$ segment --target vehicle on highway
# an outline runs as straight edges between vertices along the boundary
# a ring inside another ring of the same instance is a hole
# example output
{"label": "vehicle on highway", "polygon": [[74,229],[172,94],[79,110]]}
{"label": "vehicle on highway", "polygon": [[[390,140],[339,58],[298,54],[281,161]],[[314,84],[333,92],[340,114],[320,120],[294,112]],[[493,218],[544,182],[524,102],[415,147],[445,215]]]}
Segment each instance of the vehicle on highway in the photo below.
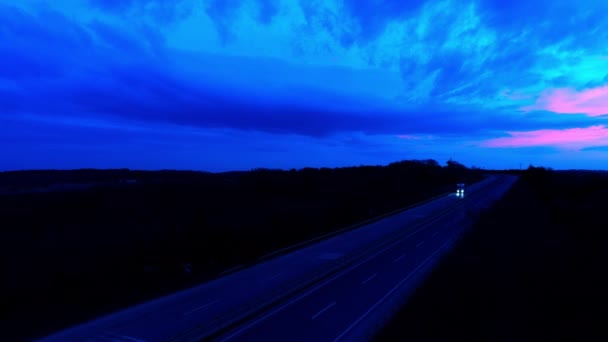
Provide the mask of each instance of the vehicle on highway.
{"label": "vehicle on highway", "polygon": [[464,196],[464,192],[465,184],[463,183],[458,183],[457,186],[456,196],[460,198],[463,198]]}

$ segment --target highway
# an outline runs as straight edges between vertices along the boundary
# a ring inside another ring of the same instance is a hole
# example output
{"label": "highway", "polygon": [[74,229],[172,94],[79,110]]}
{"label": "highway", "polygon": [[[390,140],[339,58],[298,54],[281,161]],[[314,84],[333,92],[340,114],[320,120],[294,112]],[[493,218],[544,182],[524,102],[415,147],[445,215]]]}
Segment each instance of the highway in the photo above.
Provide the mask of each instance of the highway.
{"label": "highway", "polygon": [[468,187],[464,199],[450,194],[359,228],[285,254],[262,261],[254,266],[237,271],[194,288],[130,308],[44,338],[43,341],[191,341],[212,337],[218,340],[315,340],[324,341],[360,339],[371,336],[419,283],[423,276],[471,223],[474,214],[502,196],[517,179],[511,176],[493,176],[483,181]]}

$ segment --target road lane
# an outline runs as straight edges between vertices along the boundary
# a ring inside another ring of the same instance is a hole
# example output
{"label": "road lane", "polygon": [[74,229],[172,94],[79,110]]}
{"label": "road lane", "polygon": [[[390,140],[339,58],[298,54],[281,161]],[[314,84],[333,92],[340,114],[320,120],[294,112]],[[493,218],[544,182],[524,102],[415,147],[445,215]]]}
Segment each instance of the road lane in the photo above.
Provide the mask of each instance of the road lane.
{"label": "road lane", "polygon": [[[270,301],[279,294],[286,293],[297,283],[301,283],[303,279],[325,272],[327,268],[337,264],[357,251],[364,250],[369,246],[394,234],[415,230],[422,223],[464,200],[451,196],[444,196],[433,201],[383,219],[368,225],[287,254],[241,270],[205,284],[98,319],[48,337],[43,341],[72,341],[85,340],[93,342],[107,340],[109,333],[150,342],[161,341],[199,336],[211,328],[219,325],[228,318],[240,315]],[[391,257],[390,263],[401,257],[398,263],[403,266],[416,258],[401,252]],[[469,195],[493,182],[492,178],[470,186]],[[369,287],[375,286],[384,273],[378,272],[377,278],[365,286]],[[376,272],[372,271],[360,276],[357,283]],[[330,297],[324,302],[315,303],[318,307],[334,301]],[[348,307],[337,302],[336,307],[330,310],[334,313],[338,307],[342,309]],[[421,251],[426,246],[420,246]]]}
{"label": "road lane", "polygon": [[[464,227],[455,227],[454,217],[449,217],[418,234],[404,238],[399,244],[392,246],[345,273],[302,296],[277,308],[269,314],[265,315],[222,336],[217,340],[224,341],[278,340],[303,341],[331,341],[351,338],[350,333],[376,309],[394,293],[407,286],[409,281],[434,258],[438,256],[461,232]],[[318,322],[303,322],[298,319],[303,313],[329,298],[337,303],[333,311]],[[369,282],[369,274],[373,271],[374,282],[363,288],[351,285],[361,279],[366,279],[365,283]],[[394,261],[405,259],[406,263],[400,264]],[[466,218],[459,215],[457,220],[462,220]],[[406,260],[404,250],[410,256]],[[486,199],[478,198],[480,202]],[[411,283],[413,288],[417,283]],[[508,186],[501,189],[506,190]]]}
{"label": "road lane", "polygon": [[[415,257],[409,258],[402,264],[396,264],[391,261],[400,256],[403,250],[410,250],[415,249],[417,239],[411,237],[378,255],[312,292],[300,298],[281,307],[270,315],[265,316],[219,339],[221,341],[250,341],[255,340],[274,341],[285,340],[308,341],[330,341],[340,335],[349,326],[371,308],[384,295],[390,291],[394,284],[405,278],[425,261],[421,253],[414,253]],[[329,316],[322,322],[315,323],[299,321],[303,313],[307,311],[330,298],[338,304]],[[377,272],[374,281],[364,287],[352,285],[358,283],[358,279],[369,278],[369,269],[382,270]],[[429,249],[436,248],[428,243]],[[297,331],[297,336],[292,335]]]}

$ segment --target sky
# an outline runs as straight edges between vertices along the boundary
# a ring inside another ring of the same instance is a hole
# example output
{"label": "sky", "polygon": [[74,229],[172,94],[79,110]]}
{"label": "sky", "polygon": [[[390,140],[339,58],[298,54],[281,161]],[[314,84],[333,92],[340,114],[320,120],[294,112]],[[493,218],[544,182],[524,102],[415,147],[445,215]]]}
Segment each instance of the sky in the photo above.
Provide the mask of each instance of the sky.
{"label": "sky", "polygon": [[559,169],[608,169],[608,3],[594,0],[476,0],[417,1],[375,0],[0,0],[0,170],[93,168],[184,169],[219,171],[271,168],[334,167],[356,165],[381,165],[404,159],[434,159],[443,164],[451,158],[469,166],[495,169],[543,166]]}

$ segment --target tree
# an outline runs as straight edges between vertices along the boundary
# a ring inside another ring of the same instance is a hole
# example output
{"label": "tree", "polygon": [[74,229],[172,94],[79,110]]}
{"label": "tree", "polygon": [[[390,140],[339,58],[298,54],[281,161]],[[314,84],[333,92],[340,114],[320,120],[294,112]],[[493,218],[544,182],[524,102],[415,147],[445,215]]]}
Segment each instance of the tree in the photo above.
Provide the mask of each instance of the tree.
{"label": "tree", "polygon": [[462,164],[456,161],[455,161],[450,158],[446,163],[448,168],[455,169],[466,169],[466,167]]}

